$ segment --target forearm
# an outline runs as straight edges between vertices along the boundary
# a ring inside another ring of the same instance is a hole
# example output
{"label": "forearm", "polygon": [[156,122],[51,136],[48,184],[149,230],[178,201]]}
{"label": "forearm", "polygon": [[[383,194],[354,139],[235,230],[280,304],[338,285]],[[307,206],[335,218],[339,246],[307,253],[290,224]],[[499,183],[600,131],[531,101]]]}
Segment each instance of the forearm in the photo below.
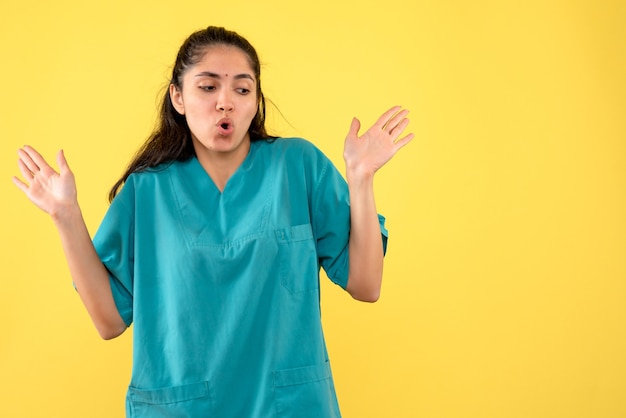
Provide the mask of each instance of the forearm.
{"label": "forearm", "polygon": [[115,338],[125,330],[126,326],[116,307],[111,290],[108,272],[98,256],[92,242],[79,207],[75,205],[70,208],[61,216],[52,216],[59,233],[71,276],[83,303],[101,337],[105,339]]}
{"label": "forearm", "polygon": [[346,163],[346,173],[350,195],[351,231],[349,245],[349,275],[347,289],[355,299],[375,302],[379,297],[382,280],[383,260],[382,240],[374,198],[373,185],[374,173],[389,161],[398,150],[411,141],[414,135],[410,134],[398,139],[409,123],[407,118],[408,110],[402,110],[400,106],[394,106],[383,114],[371,128],[359,137],[360,121],[353,118],[344,146],[344,159]]}
{"label": "forearm", "polygon": [[382,283],[383,261],[383,251],[380,228],[375,202],[373,187],[373,175],[348,172],[347,176],[350,195],[351,228],[349,244],[349,274],[347,290],[353,298],[363,301],[374,302],[379,298]]}

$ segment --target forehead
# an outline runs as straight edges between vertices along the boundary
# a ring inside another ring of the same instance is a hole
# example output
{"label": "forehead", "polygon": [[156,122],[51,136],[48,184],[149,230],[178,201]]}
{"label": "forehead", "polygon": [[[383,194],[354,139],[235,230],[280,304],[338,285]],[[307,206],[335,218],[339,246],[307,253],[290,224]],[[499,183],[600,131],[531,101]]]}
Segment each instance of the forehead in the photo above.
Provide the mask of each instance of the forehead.
{"label": "forehead", "polygon": [[215,45],[205,48],[199,61],[189,69],[189,73],[196,73],[200,71],[208,71],[222,75],[249,74],[254,78],[255,74],[247,54],[237,47],[225,45]]}

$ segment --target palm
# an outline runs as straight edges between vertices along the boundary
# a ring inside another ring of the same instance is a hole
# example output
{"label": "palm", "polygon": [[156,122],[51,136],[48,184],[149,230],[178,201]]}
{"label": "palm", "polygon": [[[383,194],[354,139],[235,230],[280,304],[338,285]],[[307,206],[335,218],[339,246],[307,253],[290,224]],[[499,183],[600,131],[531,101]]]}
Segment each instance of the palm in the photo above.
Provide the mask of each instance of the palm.
{"label": "palm", "polygon": [[14,182],[27,196],[37,207],[49,214],[54,214],[62,210],[72,204],[76,201],[76,187],[74,177],[61,151],[57,156],[57,161],[60,168],[60,173],[57,173],[41,156],[37,151],[30,147],[25,147],[18,151],[20,156],[18,164],[23,177],[29,184],[25,183],[14,177]]}
{"label": "palm", "polygon": [[393,157],[398,150],[409,142],[415,135],[409,134],[398,140],[410,121],[406,118],[408,110],[399,111],[401,107],[393,107],[383,114],[373,126],[359,137],[358,133],[361,123],[355,118],[352,123],[344,145],[344,158],[348,169],[355,169],[372,175]]}

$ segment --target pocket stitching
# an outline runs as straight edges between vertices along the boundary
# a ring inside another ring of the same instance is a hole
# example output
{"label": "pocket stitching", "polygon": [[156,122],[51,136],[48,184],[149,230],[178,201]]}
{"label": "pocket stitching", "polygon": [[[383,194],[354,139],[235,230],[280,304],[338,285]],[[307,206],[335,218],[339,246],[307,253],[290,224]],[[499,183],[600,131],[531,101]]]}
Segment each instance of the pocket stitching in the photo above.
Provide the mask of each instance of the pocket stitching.
{"label": "pocket stitching", "polygon": [[288,277],[290,270],[288,267],[288,260],[285,260],[280,251],[286,251],[280,247],[297,244],[305,246],[307,242],[312,246],[314,254],[316,254],[316,248],[312,228],[310,224],[301,224],[285,228],[276,229],[275,233],[278,243],[279,253],[280,285],[292,294],[299,294],[314,291],[318,288],[317,282],[312,282],[307,286],[300,288],[296,288],[290,284]]}
{"label": "pocket stitching", "polygon": [[[330,379],[332,376],[329,363],[325,362],[326,363],[317,364],[310,366],[279,370],[273,372],[274,387],[278,388],[283,387],[296,386]],[[297,374],[303,374],[307,377],[305,378],[300,377],[297,379],[293,376]]]}
{"label": "pocket stitching", "polygon": [[[150,405],[166,405],[206,398],[210,399],[210,392],[207,381],[190,384],[163,388],[144,390],[133,387],[129,387],[130,400],[134,403],[140,403]],[[173,396],[173,392],[179,392],[192,391],[192,393],[179,393]],[[181,388],[187,388],[185,391]]]}

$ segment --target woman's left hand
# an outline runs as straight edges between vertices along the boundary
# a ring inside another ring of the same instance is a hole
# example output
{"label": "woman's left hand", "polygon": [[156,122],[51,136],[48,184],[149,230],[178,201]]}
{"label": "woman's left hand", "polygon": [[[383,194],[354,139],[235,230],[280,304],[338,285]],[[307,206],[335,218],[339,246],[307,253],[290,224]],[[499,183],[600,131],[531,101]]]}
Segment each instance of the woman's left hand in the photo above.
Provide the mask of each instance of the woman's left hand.
{"label": "woman's left hand", "polygon": [[409,111],[397,105],[385,112],[371,128],[366,131],[363,135],[359,136],[360,122],[357,118],[353,119],[349,132],[346,137],[344,148],[344,158],[346,166],[347,175],[360,175],[371,176],[394,156],[397,151],[412,140],[415,135],[411,133],[398,140],[410,121],[406,117]]}

